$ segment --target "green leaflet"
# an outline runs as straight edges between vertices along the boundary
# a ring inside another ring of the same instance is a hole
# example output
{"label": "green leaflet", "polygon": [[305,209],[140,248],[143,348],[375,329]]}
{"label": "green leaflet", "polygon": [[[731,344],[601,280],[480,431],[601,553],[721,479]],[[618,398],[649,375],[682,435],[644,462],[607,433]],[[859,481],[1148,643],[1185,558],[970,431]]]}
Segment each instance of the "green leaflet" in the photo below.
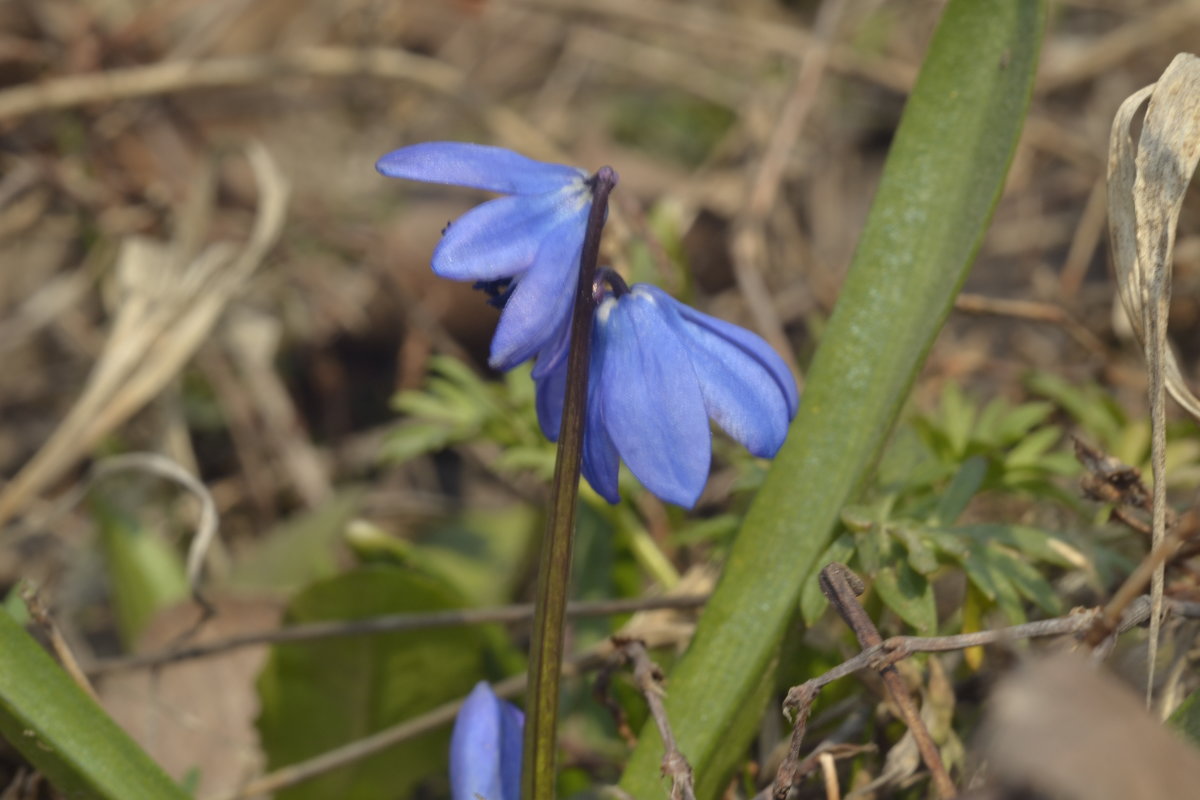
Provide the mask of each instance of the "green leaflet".
{"label": "green leaflet", "polygon": [[[788,441],[776,459],[729,555],[722,579],[704,614],[691,648],[670,676],[667,709],[679,746],[695,768],[697,797],[706,800],[718,797],[756,728],[746,706],[762,701],[769,666],[806,578],[815,569],[843,505],[850,500],[874,463],[924,357],[968,271],[1002,187],[1028,103],[1045,20],[1044,5],[1037,0],[952,0],[944,13],[896,135],[884,174],[850,271],[807,378],[806,392]],[[620,785],[636,798],[661,798],[666,790],[658,770],[663,747],[652,726],[645,728]]]}
{"label": "green leaflet", "polygon": [[182,800],[189,797],[59,667],[8,613],[0,610],[0,734],[48,777],[57,790],[67,797],[110,800]]}

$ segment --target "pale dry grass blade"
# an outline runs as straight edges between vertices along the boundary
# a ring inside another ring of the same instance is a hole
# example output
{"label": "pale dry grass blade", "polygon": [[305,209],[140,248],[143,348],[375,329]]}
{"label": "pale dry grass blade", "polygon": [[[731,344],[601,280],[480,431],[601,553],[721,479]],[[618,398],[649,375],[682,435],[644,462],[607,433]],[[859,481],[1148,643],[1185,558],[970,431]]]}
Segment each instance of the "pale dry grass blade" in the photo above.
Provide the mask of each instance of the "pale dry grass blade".
{"label": "pale dry grass blade", "polygon": [[[1200,420],[1200,400],[1188,388],[1166,338],[1171,284],[1172,254],[1177,223],[1186,190],[1200,158],[1200,58],[1182,53],[1174,59],[1157,83],[1133,94],[1122,104],[1115,118],[1110,140],[1109,177],[1109,220],[1120,298],[1145,351],[1150,375],[1149,387],[1152,433],[1152,468],[1154,477],[1152,539],[1155,548],[1165,539],[1166,526],[1165,465],[1165,390],[1196,419]],[[1153,684],[1163,596],[1163,567],[1158,566],[1151,581],[1153,606],[1150,624],[1148,695]],[[1149,101],[1136,150],[1129,132],[1137,113]]]}
{"label": "pale dry grass blade", "polygon": [[200,598],[200,579],[207,554],[216,537],[219,523],[219,517],[216,505],[211,493],[198,478],[181,465],[162,455],[155,453],[129,453],[103,459],[97,464],[92,476],[93,482],[109,475],[127,471],[145,472],[174,482],[194,495],[200,504],[200,510],[195,532],[189,546],[186,564],[186,578],[193,597]]}
{"label": "pale dry grass blade", "polygon": [[239,292],[277,240],[284,223],[289,184],[263,146],[254,144],[247,152],[259,189],[259,202],[254,226],[247,242],[239,249],[228,242],[211,245],[185,264],[178,248],[137,238],[127,241],[118,268],[125,292],[100,358],[79,398],[43,446],[0,493],[0,527],[13,518],[31,500],[78,461],[94,445],[158,394],[207,338],[228,302]]}

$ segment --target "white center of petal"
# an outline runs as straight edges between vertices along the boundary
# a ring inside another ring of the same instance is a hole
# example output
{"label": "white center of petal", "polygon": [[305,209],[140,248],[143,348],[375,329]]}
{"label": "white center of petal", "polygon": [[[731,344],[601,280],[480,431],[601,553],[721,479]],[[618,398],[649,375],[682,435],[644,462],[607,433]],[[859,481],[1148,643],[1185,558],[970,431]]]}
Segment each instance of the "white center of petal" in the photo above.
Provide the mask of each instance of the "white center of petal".
{"label": "white center of petal", "polygon": [[596,314],[598,324],[603,325],[607,324],[612,313],[615,308],[617,302],[617,298],[609,296],[599,305]]}

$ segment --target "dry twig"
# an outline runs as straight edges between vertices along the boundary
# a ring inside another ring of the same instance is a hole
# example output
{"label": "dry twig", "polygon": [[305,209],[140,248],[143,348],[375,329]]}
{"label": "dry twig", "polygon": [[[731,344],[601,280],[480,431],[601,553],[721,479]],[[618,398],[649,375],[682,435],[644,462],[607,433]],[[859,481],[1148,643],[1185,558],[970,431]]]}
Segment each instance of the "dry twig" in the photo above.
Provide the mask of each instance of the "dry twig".
{"label": "dry twig", "polygon": [[[936,745],[929,733],[902,677],[893,663],[882,663],[876,667],[892,700],[913,737],[922,759],[930,771],[937,794],[942,798],[952,798],[958,793],[942,762]],[[824,567],[818,577],[822,591],[853,631],[864,648],[876,647],[884,643],[881,636],[857,598],[866,589],[861,579],[844,565],[834,562]],[[782,798],[776,785],[777,797]]]}
{"label": "dry twig", "polygon": [[[519,604],[494,608],[386,615],[357,620],[311,623],[233,636],[226,639],[153,652],[122,656],[97,661],[86,670],[87,675],[96,676],[137,669],[158,667],[181,661],[208,657],[240,648],[266,644],[275,644],[469,625],[523,622],[533,618],[533,604]],[[616,615],[640,611],[665,610],[687,610],[701,607],[708,599],[708,595],[671,595],[640,599],[568,603],[567,617],[578,618]]]}
{"label": "dry twig", "polygon": [[659,667],[650,659],[644,641],[614,636],[612,640],[615,649],[614,656],[624,663],[631,664],[635,682],[646,701],[663,743],[662,773],[670,777],[672,782],[670,800],[696,800],[691,765],[678,748],[662,701],[663,693],[662,684],[664,676]]}

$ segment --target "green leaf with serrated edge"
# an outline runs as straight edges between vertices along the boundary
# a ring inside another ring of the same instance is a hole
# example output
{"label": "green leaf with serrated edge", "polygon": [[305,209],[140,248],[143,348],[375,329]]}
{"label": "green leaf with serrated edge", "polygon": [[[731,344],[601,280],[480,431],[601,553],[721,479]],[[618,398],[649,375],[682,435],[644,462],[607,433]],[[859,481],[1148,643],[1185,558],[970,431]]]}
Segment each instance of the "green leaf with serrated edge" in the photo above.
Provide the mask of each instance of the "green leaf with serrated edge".
{"label": "green leaf with serrated edge", "polygon": [[932,585],[927,579],[903,562],[898,565],[885,567],[878,571],[874,577],[873,586],[885,605],[916,630],[918,635],[933,635],[937,626],[937,611]]}
{"label": "green leaf with serrated edge", "polygon": [[186,800],[189,796],[159,768],[139,746],[60,668],[9,614],[0,612],[0,735],[41,772],[64,797],[98,800]]}
{"label": "green leaf with serrated edge", "polygon": [[1083,429],[1093,435],[1098,436],[1107,448],[1114,447],[1127,423],[1127,419],[1123,411],[1108,392],[1095,385],[1079,386],[1072,384],[1056,374],[1036,371],[1026,377],[1025,384],[1030,391],[1049,399],[1063,409],[1078,422]]}
{"label": "green leaf with serrated edge", "polygon": [[987,460],[979,456],[974,456],[965,460],[960,466],[949,486],[943,491],[933,516],[933,521],[949,524],[953,523],[962,513],[970,501],[980,489],[988,472]]}
{"label": "green leaf with serrated edge", "polygon": [[817,572],[812,574],[803,587],[800,599],[800,612],[805,623],[810,626],[818,620],[828,607],[829,601],[820,588],[817,574],[821,568],[830,563],[836,562],[845,564],[849,562],[855,551],[853,539],[847,535],[842,535],[833,541],[817,560],[818,565]]}
{"label": "green leaf with serrated edge", "polygon": [[1023,436],[1045,421],[1054,411],[1053,404],[1046,402],[1033,402],[1020,405],[1010,411],[997,423],[996,430],[997,439],[1000,444],[1006,444]]}
{"label": "green leaf with serrated edge", "polygon": [[[1028,104],[1045,19],[1044,4],[1035,0],[951,0],[944,12],[899,126],[858,248],[808,374],[801,408],[730,550],[721,579],[700,620],[691,647],[671,674],[666,710],[680,747],[695,769],[697,800],[712,800],[724,791],[756,728],[733,725],[741,717],[762,713],[758,702],[767,671],[804,584],[830,540],[839,511],[866,480],[922,362],[969,269],[1001,189]],[[652,725],[645,727],[621,781],[621,788],[639,800],[661,797],[666,790],[660,771],[662,742]]]}
{"label": "green leaf with serrated edge", "polygon": [[903,424],[898,427],[880,458],[876,479],[879,486],[886,491],[902,491],[930,485],[942,479],[946,471],[946,467],[917,432],[913,424]]}
{"label": "green leaf with serrated edge", "polygon": [[917,572],[928,576],[937,570],[940,565],[933,548],[933,542],[927,537],[925,527],[916,522],[901,521],[891,525],[888,529],[892,536],[902,543],[907,553],[907,561]]}
{"label": "green leaf with serrated edge", "polygon": [[1028,557],[1066,568],[1074,567],[1074,563],[1064,553],[1064,548],[1069,547],[1051,533],[1029,526],[998,523],[983,523],[946,528],[945,533],[973,542],[975,546],[986,546],[992,543],[1006,546]]}
{"label": "green leaf with serrated edge", "polygon": [[1189,694],[1167,720],[1168,724],[1184,736],[1194,747],[1200,747],[1200,688]]}
{"label": "green leaf with serrated edge", "polygon": [[1054,446],[1061,438],[1062,434],[1061,430],[1054,426],[1049,426],[1032,432],[1008,452],[1004,458],[1004,464],[1006,468],[1036,467],[1045,456],[1048,450]]}
{"label": "green leaf with serrated edge", "polygon": [[967,400],[956,383],[948,381],[944,386],[938,413],[938,421],[943,432],[947,439],[951,454],[956,457],[961,457],[966,454],[971,431],[975,420],[975,410]]}
{"label": "green leaf with serrated edge", "polygon": [[998,567],[995,551],[987,548],[973,549],[962,563],[968,578],[988,600],[994,602],[1006,615],[1012,624],[1019,624],[1025,622],[1026,618],[1019,592],[1004,571]]}
{"label": "green leaf with serrated edge", "polygon": [[1050,584],[1039,571],[1018,555],[1007,551],[998,546],[991,546],[989,557],[995,571],[1003,575],[1020,594],[1037,605],[1048,614],[1055,615],[1061,612],[1061,603]]}
{"label": "green leaf with serrated edge", "polygon": [[[465,695],[487,671],[489,643],[496,641],[483,626],[467,626],[274,645],[258,682],[262,709],[257,724],[270,770],[312,757],[423,713],[441,704]],[[401,567],[369,566],[309,586],[291,602],[285,619],[288,624],[359,619],[386,614],[428,612],[462,607],[462,597],[437,579]],[[448,725],[274,795],[280,800],[368,797],[407,797],[419,781],[446,773],[449,730]]]}
{"label": "green leaf with serrated edge", "polygon": [[1011,408],[1008,401],[1001,397],[997,397],[989,401],[979,414],[972,436],[974,440],[990,447],[998,447],[1003,441],[1000,428],[1001,422],[1006,416]]}

